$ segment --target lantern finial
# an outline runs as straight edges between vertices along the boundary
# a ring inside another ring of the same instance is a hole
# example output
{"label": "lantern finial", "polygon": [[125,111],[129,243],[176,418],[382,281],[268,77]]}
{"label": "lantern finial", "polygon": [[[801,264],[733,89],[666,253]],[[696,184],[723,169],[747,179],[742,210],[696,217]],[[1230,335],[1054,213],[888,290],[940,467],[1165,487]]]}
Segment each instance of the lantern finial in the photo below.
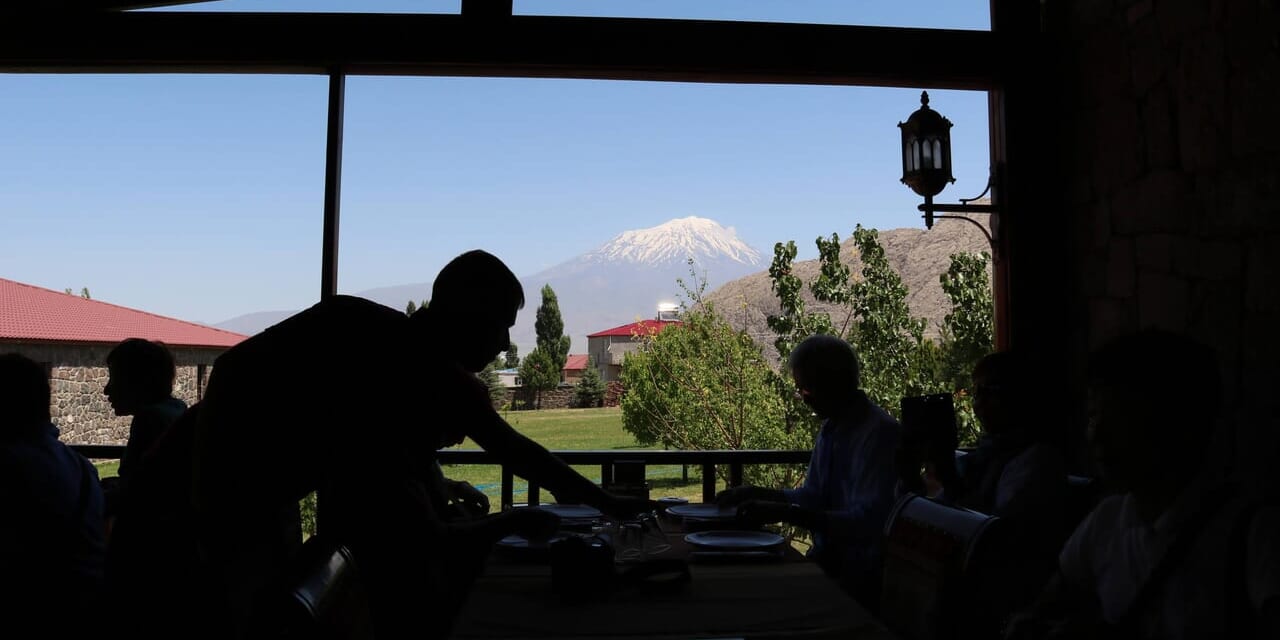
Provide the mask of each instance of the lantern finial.
{"label": "lantern finial", "polygon": [[929,99],[927,91],[922,91],[921,99],[921,103],[922,107],[927,108],[929,103]]}

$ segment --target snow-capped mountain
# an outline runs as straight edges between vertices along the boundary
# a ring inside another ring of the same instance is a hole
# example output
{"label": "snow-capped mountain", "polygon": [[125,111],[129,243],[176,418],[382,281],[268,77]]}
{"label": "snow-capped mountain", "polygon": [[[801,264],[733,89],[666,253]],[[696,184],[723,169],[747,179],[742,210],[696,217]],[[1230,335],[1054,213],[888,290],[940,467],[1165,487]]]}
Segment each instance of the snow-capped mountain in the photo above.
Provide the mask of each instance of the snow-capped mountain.
{"label": "snow-capped mountain", "polygon": [[535,343],[534,316],[541,299],[541,287],[548,283],[556,293],[573,353],[586,353],[588,334],[654,316],[660,302],[679,302],[683,294],[677,279],[692,285],[688,260],[692,259],[699,278],[705,278],[708,292],[721,284],[765,268],[760,253],[737,237],[735,231],[709,219],[691,216],[672,220],[651,228],[625,231],[603,245],[556,266],[521,279],[525,286],[526,306],[518,316],[511,336],[524,354]]}
{"label": "snow-capped mountain", "polygon": [[714,261],[727,260],[751,266],[761,265],[761,254],[740,240],[733,229],[724,227],[712,219],[690,216],[685,218],[675,219],[651,228],[625,231],[604,245],[583,255],[582,259],[592,262],[629,262],[647,265],[657,265],[673,263],[684,264],[691,257],[700,262],[709,259]]}
{"label": "snow-capped mountain", "polygon": [[[659,302],[679,302],[683,293],[676,279],[692,284],[688,260],[692,257],[699,279],[705,278],[707,292],[728,281],[762,270],[765,265],[759,252],[739,239],[734,230],[709,219],[692,216],[666,222],[651,228],[624,231],[603,245],[541,272],[520,279],[525,287],[526,304],[511,332],[522,354],[527,354],[535,344],[534,317],[541,300],[541,288],[548,283],[556,293],[567,333],[571,338],[571,353],[586,353],[588,334],[655,316]],[[375,288],[356,294],[397,309],[404,309],[409,300],[419,301],[430,298],[430,282]],[[280,318],[267,314],[252,314],[217,324],[236,327],[243,333],[254,334]],[[248,326],[262,320],[261,326]]]}

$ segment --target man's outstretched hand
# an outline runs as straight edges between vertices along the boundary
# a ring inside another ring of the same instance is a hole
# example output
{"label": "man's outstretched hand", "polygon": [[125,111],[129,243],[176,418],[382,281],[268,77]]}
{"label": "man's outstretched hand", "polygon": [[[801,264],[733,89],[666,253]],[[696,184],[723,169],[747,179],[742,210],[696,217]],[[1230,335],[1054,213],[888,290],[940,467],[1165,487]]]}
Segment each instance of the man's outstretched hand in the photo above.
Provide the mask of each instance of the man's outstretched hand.
{"label": "man's outstretched hand", "polygon": [[749,526],[757,526],[787,521],[791,508],[789,503],[772,501],[748,500],[738,505],[737,517],[740,522]]}
{"label": "man's outstretched hand", "polygon": [[447,498],[461,509],[467,517],[482,517],[490,512],[490,503],[488,497],[469,483],[464,481],[446,480],[446,487]]}

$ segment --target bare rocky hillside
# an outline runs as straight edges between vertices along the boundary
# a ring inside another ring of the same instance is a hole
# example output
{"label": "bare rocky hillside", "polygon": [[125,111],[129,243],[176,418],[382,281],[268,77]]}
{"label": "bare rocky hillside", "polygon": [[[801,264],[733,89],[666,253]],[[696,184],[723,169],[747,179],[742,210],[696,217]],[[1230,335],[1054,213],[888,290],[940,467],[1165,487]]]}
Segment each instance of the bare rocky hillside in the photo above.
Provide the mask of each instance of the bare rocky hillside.
{"label": "bare rocky hillside", "polygon": [[[949,303],[938,280],[949,264],[950,256],[956,253],[990,251],[986,237],[973,225],[961,220],[940,220],[929,230],[905,228],[882,231],[878,235],[891,266],[899,273],[908,289],[908,305],[915,316],[926,320],[926,335],[937,338],[944,317],[949,310]],[[726,283],[705,296],[735,327],[744,328],[763,346],[766,356],[775,362],[778,356],[772,343],[774,336],[767,326],[766,316],[780,312],[777,299],[771,290],[767,270]],[[854,278],[859,278],[861,266],[850,238],[842,234],[842,260],[851,265]],[[807,284],[817,276],[820,267],[817,259],[795,263],[795,273]],[[806,287],[805,296],[810,309],[830,313],[834,308],[816,301]],[[832,319],[838,326],[847,319],[842,314]],[[806,248],[812,248],[812,240],[808,240]],[[766,259],[772,259],[771,249]]]}

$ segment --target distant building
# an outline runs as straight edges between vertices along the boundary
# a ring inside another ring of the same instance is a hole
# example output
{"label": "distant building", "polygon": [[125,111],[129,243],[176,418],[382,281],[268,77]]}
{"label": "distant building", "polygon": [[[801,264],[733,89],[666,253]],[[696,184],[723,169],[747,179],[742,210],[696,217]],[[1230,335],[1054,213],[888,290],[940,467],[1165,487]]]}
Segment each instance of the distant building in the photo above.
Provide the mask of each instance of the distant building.
{"label": "distant building", "polygon": [[108,378],[105,360],[108,352],[124,339],[134,337],[163,342],[173,354],[177,368],[173,394],[190,404],[200,400],[216,357],[247,337],[239,334],[0,278],[0,353],[18,352],[44,365],[49,374],[52,391],[52,416],[64,442],[83,444],[124,443],[130,418],[115,416],[102,392]]}
{"label": "distant building", "polygon": [[658,306],[658,310],[657,319],[660,321],[678,321],[680,318],[680,306],[674,303],[660,303]]}
{"label": "distant building", "polygon": [[660,306],[658,318],[650,320],[643,320],[609,329],[588,335],[588,354],[595,362],[604,383],[620,380],[621,367],[626,354],[638,348],[641,339],[655,334],[669,326],[681,322],[671,316],[672,309],[667,309],[666,320],[663,316],[664,311]]}
{"label": "distant building", "polygon": [[497,370],[497,374],[502,385],[507,388],[513,388],[520,387],[522,383],[519,374],[519,370],[515,368]]}
{"label": "distant building", "polygon": [[589,354],[569,354],[567,358],[565,366],[563,367],[561,380],[562,384],[574,385],[580,380],[585,371],[588,366],[589,358]]}

